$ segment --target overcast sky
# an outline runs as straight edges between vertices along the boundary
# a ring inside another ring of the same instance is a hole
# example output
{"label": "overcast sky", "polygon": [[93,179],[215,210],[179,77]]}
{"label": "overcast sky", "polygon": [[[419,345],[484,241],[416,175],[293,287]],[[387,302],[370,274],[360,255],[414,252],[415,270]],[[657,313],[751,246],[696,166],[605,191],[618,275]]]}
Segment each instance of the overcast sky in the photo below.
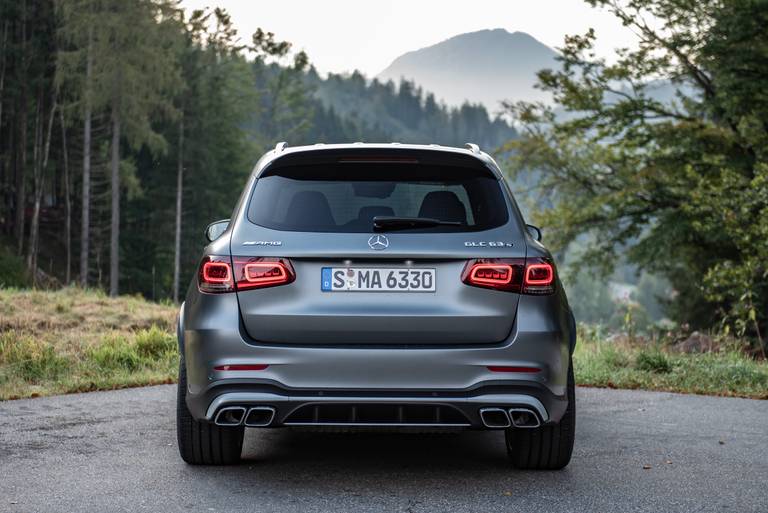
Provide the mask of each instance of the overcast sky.
{"label": "overcast sky", "polygon": [[613,48],[633,45],[633,35],[609,13],[591,8],[581,0],[362,0],[284,0],[280,1],[236,0],[182,0],[187,9],[221,6],[230,12],[244,42],[259,27],[275,33],[278,38],[292,42],[297,49],[304,49],[320,72],[345,72],[358,69],[370,76],[376,75],[401,54],[437,43],[458,34],[484,29],[503,28],[511,32],[524,31],[553,48],[562,45],[564,35],[584,32],[592,26],[598,35],[598,54],[609,57]]}

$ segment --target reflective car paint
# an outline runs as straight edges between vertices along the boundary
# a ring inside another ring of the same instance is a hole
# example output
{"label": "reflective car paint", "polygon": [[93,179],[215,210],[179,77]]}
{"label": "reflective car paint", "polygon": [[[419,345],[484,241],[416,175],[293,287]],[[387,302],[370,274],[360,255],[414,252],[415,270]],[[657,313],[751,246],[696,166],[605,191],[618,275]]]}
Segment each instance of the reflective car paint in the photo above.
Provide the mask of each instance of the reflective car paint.
{"label": "reflective car paint", "polygon": [[[486,390],[504,390],[490,401],[499,405],[523,396],[537,400],[544,409],[543,420],[556,423],[568,405],[565,390],[569,358],[575,339],[575,324],[559,280],[553,295],[531,296],[469,287],[460,281],[461,269],[470,258],[552,257],[542,244],[531,238],[498,166],[487,154],[452,148],[410,145],[327,145],[294,148],[270,152],[260,160],[245,187],[225,234],[205,247],[204,255],[288,257],[296,268],[297,280],[286,286],[228,294],[201,293],[193,279],[180,315],[180,344],[186,360],[188,384],[186,402],[194,418],[210,420],[212,402],[232,393],[268,394],[274,403],[309,392],[333,400],[335,395],[360,399],[382,397],[453,395],[452,404],[459,404],[476,427],[480,426],[475,407],[467,407],[469,397],[486,397]],[[491,170],[503,189],[510,215],[506,226],[481,232],[421,234],[397,232],[386,233],[388,246],[380,251],[368,245],[373,234],[337,234],[276,231],[254,225],[244,217],[249,194],[260,173],[289,154],[310,160],[331,155],[366,155],[372,152],[385,155],[472,159]],[[323,294],[320,288],[321,267],[344,265],[390,266],[394,264],[437,268],[437,292],[428,296],[391,293],[363,294]],[[215,367],[248,363],[269,365],[263,371],[217,371]],[[534,374],[492,372],[488,367],[536,367],[542,370]],[[275,419],[277,423],[302,402],[288,400]],[[504,241],[504,245],[466,245],[466,241]],[[281,245],[253,245],[252,241],[278,241]]]}

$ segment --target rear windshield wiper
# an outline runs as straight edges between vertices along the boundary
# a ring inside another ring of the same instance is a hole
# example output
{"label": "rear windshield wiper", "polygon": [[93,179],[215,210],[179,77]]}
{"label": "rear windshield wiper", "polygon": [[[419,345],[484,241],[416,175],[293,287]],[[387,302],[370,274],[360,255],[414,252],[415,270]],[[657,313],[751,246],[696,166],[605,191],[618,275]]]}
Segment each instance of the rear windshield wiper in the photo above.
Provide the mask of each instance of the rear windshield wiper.
{"label": "rear windshield wiper", "polygon": [[457,221],[443,221],[438,219],[422,217],[406,217],[384,216],[375,216],[373,219],[373,227],[375,231],[382,231],[403,229],[431,227],[438,226],[461,226],[461,223]]}

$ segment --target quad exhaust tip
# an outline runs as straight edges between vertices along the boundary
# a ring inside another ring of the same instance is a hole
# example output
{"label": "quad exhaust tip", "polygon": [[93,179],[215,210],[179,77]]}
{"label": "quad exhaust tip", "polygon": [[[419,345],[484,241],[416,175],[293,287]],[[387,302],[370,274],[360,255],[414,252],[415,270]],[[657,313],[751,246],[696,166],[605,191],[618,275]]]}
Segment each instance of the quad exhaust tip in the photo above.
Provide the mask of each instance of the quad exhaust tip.
{"label": "quad exhaust tip", "polygon": [[228,406],[220,409],[217,414],[214,421],[215,425],[226,427],[236,427],[244,424],[247,427],[265,427],[270,425],[273,421],[276,413],[275,408],[268,406],[257,406],[248,408],[241,406]]}
{"label": "quad exhaust tip", "polygon": [[275,415],[275,410],[273,407],[265,406],[257,406],[249,409],[247,414],[245,417],[245,426],[250,427],[265,427],[271,424]]}
{"label": "quad exhaust tip", "polygon": [[501,429],[510,427],[511,424],[510,419],[505,409],[489,407],[491,408],[483,408],[479,410],[481,421],[485,427],[493,429]]}
{"label": "quad exhaust tip", "polygon": [[525,408],[512,408],[508,410],[510,419],[513,426],[517,428],[536,428],[540,426],[539,416],[532,410]]}
{"label": "quad exhaust tip", "polygon": [[214,423],[219,426],[225,426],[229,427],[234,426],[239,426],[243,421],[246,412],[246,408],[241,406],[235,406],[231,407],[225,407],[220,409],[215,418]]}

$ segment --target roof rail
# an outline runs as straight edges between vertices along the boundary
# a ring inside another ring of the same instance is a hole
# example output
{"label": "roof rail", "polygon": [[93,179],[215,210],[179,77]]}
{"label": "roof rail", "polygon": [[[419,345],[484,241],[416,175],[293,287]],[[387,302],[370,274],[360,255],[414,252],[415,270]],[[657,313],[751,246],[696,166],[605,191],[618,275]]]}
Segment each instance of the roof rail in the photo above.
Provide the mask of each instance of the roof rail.
{"label": "roof rail", "polygon": [[476,154],[480,154],[480,149],[478,145],[474,143],[467,143],[466,142],[465,147],[472,151],[472,153]]}
{"label": "roof rail", "polygon": [[286,147],[287,145],[288,144],[284,141],[277,143],[274,149],[275,152],[279,153],[283,151]]}

